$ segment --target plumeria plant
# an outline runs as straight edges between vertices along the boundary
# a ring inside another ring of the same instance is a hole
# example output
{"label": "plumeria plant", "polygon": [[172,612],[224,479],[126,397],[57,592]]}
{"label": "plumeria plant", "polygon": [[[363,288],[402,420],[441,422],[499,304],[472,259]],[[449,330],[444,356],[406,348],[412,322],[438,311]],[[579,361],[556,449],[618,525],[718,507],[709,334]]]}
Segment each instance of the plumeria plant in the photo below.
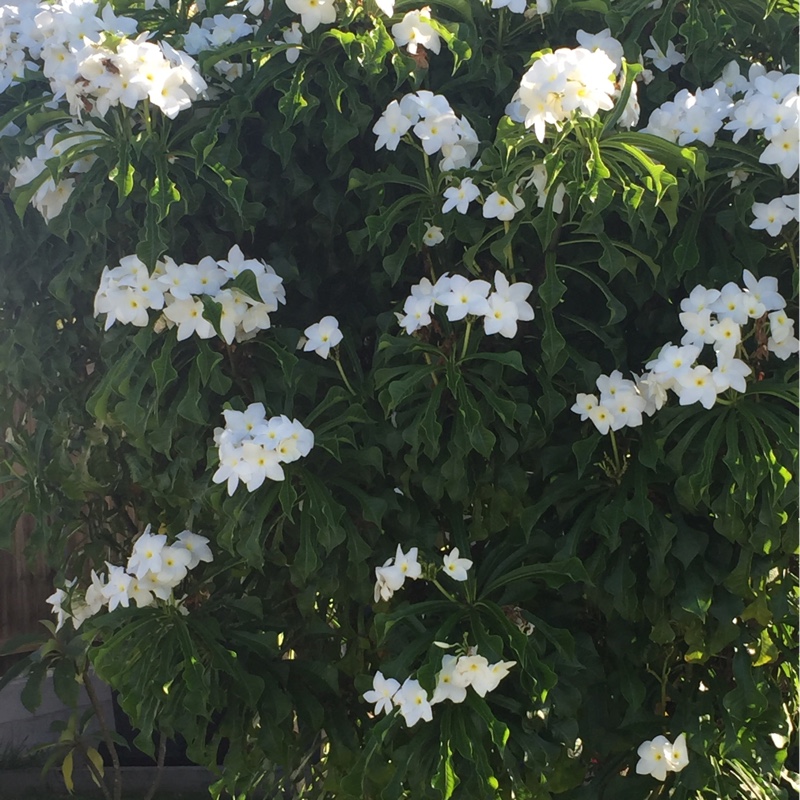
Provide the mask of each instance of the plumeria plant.
{"label": "plumeria plant", "polygon": [[[797,278],[799,93],[796,0],[431,0],[425,7],[385,0],[19,0],[0,6],[0,348],[3,442],[0,547],[24,514],[36,521],[28,549],[54,566],[54,613],[38,650],[0,677],[28,676],[25,702],[34,707],[47,672],[69,702],[92,670],[113,687],[138,731],[136,745],[163,760],[165,741],[180,734],[191,758],[216,772],[215,797],[293,796],[309,798],[602,800],[787,798],[797,793]],[[83,762],[111,800],[122,793],[78,723],[58,751],[65,779]],[[121,745],[101,719],[114,768]]]}

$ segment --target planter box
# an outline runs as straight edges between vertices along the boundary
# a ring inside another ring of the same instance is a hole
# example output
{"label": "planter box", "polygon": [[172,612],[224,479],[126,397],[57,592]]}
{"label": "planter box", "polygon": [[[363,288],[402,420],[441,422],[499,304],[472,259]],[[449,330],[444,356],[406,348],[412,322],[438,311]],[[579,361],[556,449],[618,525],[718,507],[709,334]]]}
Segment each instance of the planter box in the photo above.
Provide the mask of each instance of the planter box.
{"label": "planter box", "polygon": [[[23,677],[15,678],[0,693],[0,751],[7,748],[18,749],[28,749],[40,744],[50,743],[58,740],[59,736],[51,730],[51,724],[55,721],[68,721],[71,711],[57,696],[52,685],[52,679],[49,675],[42,685],[42,702],[38,709],[32,713],[25,708],[21,701],[21,693],[27,680]],[[106,723],[113,731],[114,727],[114,715],[110,688],[98,679],[93,677],[92,682],[102,707]],[[80,714],[92,706],[84,687],[81,687],[77,708]],[[99,727],[94,719],[93,724],[99,732]]]}

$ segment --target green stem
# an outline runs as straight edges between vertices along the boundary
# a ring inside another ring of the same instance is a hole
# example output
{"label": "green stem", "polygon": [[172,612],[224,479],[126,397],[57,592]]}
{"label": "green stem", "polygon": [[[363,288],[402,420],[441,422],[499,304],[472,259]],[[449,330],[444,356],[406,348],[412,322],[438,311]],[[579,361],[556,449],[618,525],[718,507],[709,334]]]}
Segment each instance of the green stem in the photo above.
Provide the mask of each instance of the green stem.
{"label": "green stem", "polygon": [[461,355],[462,360],[466,357],[468,348],[473,321],[471,317],[468,317],[467,321],[467,325]]}
{"label": "green stem", "polygon": [[356,393],[349,381],[344,371],[337,353],[332,351],[332,356],[334,361],[346,387],[351,394],[355,395]]}
{"label": "green stem", "polygon": [[[515,282],[514,271],[514,261],[512,245],[510,239],[504,248],[504,252],[509,281],[513,283]],[[505,235],[508,236],[510,229],[510,221],[504,221],[504,225]]]}
{"label": "green stem", "polygon": [[433,179],[430,164],[430,159],[426,151],[422,149],[424,160],[426,179],[430,193],[433,197],[434,191]]}
{"label": "green stem", "polygon": [[[426,362],[429,366],[433,364],[429,353],[426,352],[423,354]],[[434,387],[438,385],[438,378],[435,372],[431,372],[431,376]]]}
{"label": "green stem", "polygon": [[148,134],[148,136],[152,136],[153,131],[152,128],[152,122],[150,110],[150,100],[146,96],[143,103],[143,116],[145,123],[146,130]]}
{"label": "green stem", "polygon": [[434,578],[433,577],[432,582],[440,592],[452,602],[456,603],[457,602],[456,598],[452,595],[439,583],[438,579]]}
{"label": "green stem", "polygon": [[615,465],[618,475],[621,470],[621,462],[618,447],[614,430],[609,430],[612,445]]}

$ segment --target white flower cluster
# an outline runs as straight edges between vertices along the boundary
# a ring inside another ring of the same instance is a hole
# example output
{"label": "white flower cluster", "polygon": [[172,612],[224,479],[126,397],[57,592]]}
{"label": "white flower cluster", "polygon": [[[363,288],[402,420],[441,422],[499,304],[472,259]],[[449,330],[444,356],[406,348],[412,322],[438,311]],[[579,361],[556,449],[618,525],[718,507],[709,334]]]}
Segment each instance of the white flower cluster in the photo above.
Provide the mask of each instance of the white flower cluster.
{"label": "white flower cluster", "polygon": [[[520,86],[505,111],[511,119],[533,129],[538,141],[543,143],[547,124],[559,127],[574,115],[592,117],[602,110],[613,109],[615,98],[619,96],[618,78],[622,67],[622,46],[607,29],[597,34],[589,34],[584,31],[578,31],[578,39],[584,46],[573,48],[562,48],[539,57],[522,77]],[[637,123],[639,114],[636,85],[631,86],[629,101],[618,124],[629,127]]]}
{"label": "white flower cluster", "polygon": [[261,486],[267,478],[274,481],[282,481],[286,477],[282,465],[296,461],[308,455],[314,444],[314,435],[297,420],[291,420],[284,415],[267,418],[263,403],[253,403],[243,412],[228,409],[222,412],[226,423],[225,428],[215,428],[214,441],[218,448],[219,466],[212,479],[215,484],[226,482],[228,494],[232,495],[241,480],[246,486],[251,493]]}
{"label": "white flower cluster", "polygon": [[[737,143],[750,131],[759,133],[767,143],[759,157],[760,163],[777,166],[783,177],[789,179],[797,173],[800,153],[800,75],[773,70],[768,72],[763,65],[755,63],[750,66],[747,77],[742,75],[738,63],[730,62],[723,70],[721,78],[709,89],[699,89],[694,95],[683,89],[673,99],[663,104],[652,113],[647,125],[642,131],[684,145],[697,141],[712,147],[720,130],[733,131],[732,140]],[[750,228],[764,229],[775,237],[784,225],[798,217],[798,203],[796,195],[789,195],[764,203],[755,203],[752,210],[756,218]],[[738,183],[742,178],[735,176]]]}
{"label": "white flower cluster", "polygon": [[0,58],[0,91],[22,78],[24,69],[41,70],[48,80],[55,100],[65,99],[76,118],[85,112],[103,117],[110,107],[120,105],[132,108],[146,98],[172,119],[205,91],[207,87],[192,58],[163,41],[158,44],[147,41],[149,34],[144,32],[137,35],[137,20],[115,15],[111,3],[99,4],[93,0],[62,0],[55,3],[22,3],[4,6],[0,15],[0,46],[6,58]]}
{"label": "white flower cluster", "polygon": [[419,139],[426,154],[430,156],[441,151],[443,157],[439,165],[441,170],[445,171],[470,166],[478,151],[479,140],[475,131],[466,119],[455,114],[446,97],[425,90],[405,95],[400,101],[392,100],[371,130],[378,136],[375,146],[376,151],[384,147],[392,151],[396,150],[401,138],[413,127],[413,133]]}
{"label": "white flower cluster", "polygon": [[[43,216],[48,221],[58,216],[74,190],[75,178],[54,179],[48,170],[47,163],[50,159],[59,158],[67,149],[95,140],[103,140],[106,136],[90,122],[86,123],[73,122],[67,124],[61,131],[51,130],[46,133],[42,142],[38,144],[34,158],[22,157],[11,171],[15,187],[25,186],[43,178],[31,199],[31,203]],[[78,174],[87,172],[96,160],[96,156],[90,154],[76,160],[70,165],[69,174]]]}
{"label": "white flower cluster", "polygon": [[[601,396],[579,393],[571,410],[580,415],[582,420],[590,419],[601,433],[642,425],[642,413],[651,416],[665,404],[669,389],[678,396],[680,405],[699,403],[709,410],[715,403],[718,395],[729,389],[740,392],[746,391],[746,377],[752,373],[750,366],[740,358],[742,337],[741,327],[750,320],[769,319],[769,336],[766,342],[767,350],[783,360],[800,350],[800,341],[794,336],[794,323],[784,312],[785,300],[778,291],[777,279],[773,277],[756,278],[748,269],[743,274],[744,290],[731,281],[720,290],[696,286],[687,298],[681,301],[680,323],[686,331],[679,346],[669,342],[662,347],[657,357],[646,364],[648,371],[632,380],[625,379],[617,369],[610,376],[602,375],[596,381]],[[697,362],[705,345],[713,345],[717,365],[712,369]]]}
{"label": "white flower cluster", "polygon": [[470,315],[482,317],[486,334],[498,333],[506,338],[513,338],[517,333],[517,322],[534,320],[534,312],[527,300],[533,288],[531,284],[523,282],[511,284],[500,271],[496,271],[494,278],[495,291],[491,291],[491,284],[483,280],[470,280],[462,276],[444,274],[434,285],[426,277],[410,289],[411,293],[404,302],[402,314],[397,314],[400,325],[410,334],[432,323],[432,313],[437,304],[447,307],[446,317],[450,322],[461,320]]}
{"label": "white flower cluster", "polygon": [[643,742],[636,751],[639,758],[636,768],[636,774],[648,774],[660,781],[665,781],[668,772],[679,772],[687,766],[689,760],[685,734],[681,733],[672,744],[665,736],[657,736],[653,740]]}
{"label": "white flower cluster", "polygon": [[[418,548],[412,547],[407,553],[403,553],[402,546],[398,544],[395,556],[387,560],[382,566],[375,569],[376,581],[374,589],[374,599],[376,603],[380,600],[389,601],[395,592],[402,588],[406,579],[417,580],[422,576],[422,567],[418,561]],[[460,557],[458,548],[453,548],[450,552],[444,555],[442,569],[447,574],[454,580],[462,582],[467,580],[467,574],[473,563],[470,559]]]}
{"label": "white flower cluster", "polygon": [[191,23],[187,32],[184,36],[184,50],[191,55],[195,55],[203,51],[210,50],[228,45],[254,33],[258,26],[247,22],[245,14],[233,14],[229,16],[217,14],[212,17],[205,17],[199,26],[195,21]]}
{"label": "white flower cluster", "polygon": [[[153,535],[149,525],[134,544],[126,567],[107,564],[108,571],[99,575],[92,569],[90,584],[82,596],[74,591],[67,592],[60,588],[47,599],[57,617],[57,629],[61,629],[69,616],[76,631],[86,619],[97,614],[105,607],[111,612],[119,606],[128,607],[132,599],[139,608],[154,604],[156,600],[173,601],[173,591],[189,572],[203,562],[212,563],[213,556],[208,544],[208,539],[186,530],[180,533],[172,544],[167,544],[167,536],[163,534]],[[67,589],[73,589],[76,580],[67,583]],[[63,604],[68,600],[69,610]]]}
{"label": "white flower cluster", "polygon": [[374,714],[391,712],[396,706],[409,728],[421,720],[431,722],[433,715],[432,706],[447,700],[457,704],[463,702],[470,687],[481,697],[496,689],[516,663],[515,661],[500,661],[490,665],[486,658],[477,654],[477,648],[470,648],[467,654],[459,656],[444,655],[433,694],[430,698],[417,679],[407,678],[401,686],[397,680],[384,677],[381,671],[376,672],[373,681],[373,689],[363,694],[365,701],[375,704]]}
{"label": "white flower cluster", "polygon": [[[277,310],[280,303],[285,305],[285,291],[281,279],[268,264],[254,259],[246,259],[238,245],[233,245],[226,260],[216,261],[207,255],[197,264],[178,264],[168,256],[158,262],[152,276],[142,261],[135,254],[124,257],[114,269],[104,268],[94,304],[94,315],[106,314],[105,331],[116,322],[144,327],[149,323],[148,309],[163,310],[163,326],[170,327],[178,326],[177,339],[183,340],[194,334],[201,338],[212,338],[216,333],[213,326],[203,315],[202,296],[207,296],[220,305],[220,331],[226,343],[246,340],[271,326],[269,314]],[[236,288],[222,288],[246,270],[254,274],[261,302]]]}
{"label": "white flower cluster", "polygon": [[437,54],[440,52],[441,44],[439,33],[430,24],[432,20],[430,7],[426,6],[421,9],[407,12],[401,21],[392,26],[392,35],[398,47],[406,47],[408,52],[413,55],[417,54],[420,47]]}

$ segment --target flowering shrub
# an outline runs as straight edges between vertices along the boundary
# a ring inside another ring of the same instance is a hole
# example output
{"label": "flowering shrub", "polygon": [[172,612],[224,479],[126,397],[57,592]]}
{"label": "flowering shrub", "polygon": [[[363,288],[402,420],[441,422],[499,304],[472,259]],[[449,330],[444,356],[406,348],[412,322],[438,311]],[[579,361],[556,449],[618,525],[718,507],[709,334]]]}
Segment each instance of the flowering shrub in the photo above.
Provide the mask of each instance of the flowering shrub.
{"label": "flowering shrub", "polygon": [[[51,667],[58,692],[71,699],[90,665],[116,689],[146,751],[180,733],[193,760],[220,770],[215,795],[251,796],[257,787],[321,798],[651,798],[788,797],[796,788],[796,667],[797,369],[798,80],[796,3],[747,0],[436,0],[416,9],[387,0],[241,0],[20,3],[0,7],[0,305],[5,543],[21,513],[37,520],[30,547],[56,567],[56,620],[40,649],[1,680],[27,670],[29,703]],[[87,760],[99,782],[96,751],[74,747],[66,758]]]}

